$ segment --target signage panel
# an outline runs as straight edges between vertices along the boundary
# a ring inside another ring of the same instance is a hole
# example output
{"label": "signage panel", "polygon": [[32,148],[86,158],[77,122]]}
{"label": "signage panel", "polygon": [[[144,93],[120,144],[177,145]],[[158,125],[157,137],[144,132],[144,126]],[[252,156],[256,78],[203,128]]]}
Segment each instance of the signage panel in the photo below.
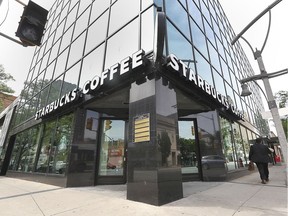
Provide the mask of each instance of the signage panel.
{"label": "signage panel", "polygon": [[134,120],[134,141],[135,143],[140,142],[150,141],[150,114],[148,113],[149,114],[145,114],[135,117]]}

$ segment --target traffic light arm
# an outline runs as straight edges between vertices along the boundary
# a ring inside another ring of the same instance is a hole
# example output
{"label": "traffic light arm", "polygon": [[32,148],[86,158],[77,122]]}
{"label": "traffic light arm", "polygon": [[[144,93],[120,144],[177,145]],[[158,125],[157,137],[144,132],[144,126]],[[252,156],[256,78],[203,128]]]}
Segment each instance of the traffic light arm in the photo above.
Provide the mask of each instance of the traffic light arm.
{"label": "traffic light arm", "polygon": [[15,1],[24,6],[25,6],[27,5],[22,2],[18,0],[15,0]]}
{"label": "traffic light arm", "polygon": [[15,39],[7,35],[0,32],[0,36],[6,37],[5,38],[10,40],[25,47],[27,47],[27,45],[23,43],[22,42]]}

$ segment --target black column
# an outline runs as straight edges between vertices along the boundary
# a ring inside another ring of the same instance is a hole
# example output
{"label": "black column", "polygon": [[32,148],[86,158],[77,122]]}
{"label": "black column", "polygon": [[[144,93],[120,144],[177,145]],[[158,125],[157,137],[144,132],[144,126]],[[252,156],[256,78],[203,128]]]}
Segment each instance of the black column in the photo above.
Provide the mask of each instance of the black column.
{"label": "black column", "polygon": [[[174,90],[169,88],[168,83],[161,78],[156,80],[149,80],[139,85],[135,83],[131,84],[129,111],[129,133],[128,154],[127,199],[146,203],[154,205],[160,205],[174,201],[183,197],[181,169],[180,165],[177,160],[178,148],[178,122],[176,94]],[[141,126],[142,122],[145,123]]]}

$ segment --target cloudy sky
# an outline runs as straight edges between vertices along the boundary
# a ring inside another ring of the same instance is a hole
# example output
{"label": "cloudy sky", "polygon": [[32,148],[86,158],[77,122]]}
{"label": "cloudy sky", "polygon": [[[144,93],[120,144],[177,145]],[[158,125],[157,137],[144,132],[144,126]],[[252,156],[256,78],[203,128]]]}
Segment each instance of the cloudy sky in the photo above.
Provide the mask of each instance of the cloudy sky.
{"label": "cloudy sky", "polygon": [[[288,68],[287,54],[288,46],[288,30],[287,26],[288,14],[288,0],[284,0],[272,9],[272,23],[269,37],[266,46],[262,55],[266,69],[269,73]],[[16,80],[15,82],[9,82],[9,86],[16,90],[15,95],[19,95],[23,87],[23,83],[26,78],[30,65],[33,53],[35,49],[34,47],[24,47],[5,38],[0,36],[0,62],[4,67],[6,72],[14,76]],[[219,0],[236,34],[238,33],[252,20],[262,11],[275,1],[273,0]],[[20,17],[23,11],[23,6],[14,0],[9,0],[9,11],[8,8],[8,0],[3,0],[0,10],[0,32],[16,39],[15,35]],[[245,33],[244,36],[250,43],[254,49],[256,48],[261,49],[266,34],[268,23],[268,14],[266,14]],[[288,91],[288,84],[287,86],[288,75],[284,75],[277,78],[269,79],[274,93],[281,90]],[[260,73],[259,72],[257,63],[254,59],[251,51],[243,41],[240,41],[247,55],[250,60],[256,74]],[[34,2],[47,9],[49,9],[53,2],[52,0],[34,0]],[[29,0],[22,0],[23,3],[27,4]],[[6,20],[5,17],[8,9],[8,14]],[[262,85],[261,80],[258,84]]]}

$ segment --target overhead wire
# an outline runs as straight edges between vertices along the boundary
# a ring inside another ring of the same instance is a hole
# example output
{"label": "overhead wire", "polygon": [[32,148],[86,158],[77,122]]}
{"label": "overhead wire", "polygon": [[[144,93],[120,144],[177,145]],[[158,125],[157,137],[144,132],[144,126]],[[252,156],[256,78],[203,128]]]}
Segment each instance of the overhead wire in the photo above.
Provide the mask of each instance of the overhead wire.
{"label": "overhead wire", "polygon": [[9,12],[9,0],[7,0],[8,4],[6,14],[3,21],[0,23],[0,28],[2,25],[6,20]]}

